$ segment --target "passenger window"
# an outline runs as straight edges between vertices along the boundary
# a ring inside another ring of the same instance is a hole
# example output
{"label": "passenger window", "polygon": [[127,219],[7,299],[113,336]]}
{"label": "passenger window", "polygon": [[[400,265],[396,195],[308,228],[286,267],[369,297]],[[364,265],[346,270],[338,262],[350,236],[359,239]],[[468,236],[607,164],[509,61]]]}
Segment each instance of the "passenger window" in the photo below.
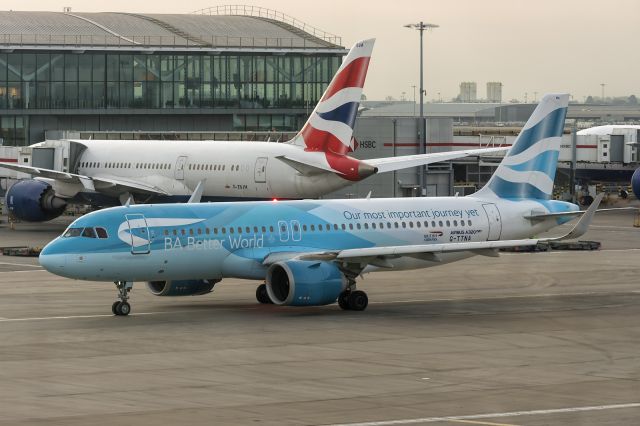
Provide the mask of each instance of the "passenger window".
{"label": "passenger window", "polygon": [[318,230],[321,231],[323,230],[323,225],[321,224],[318,225]]}
{"label": "passenger window", "polygon": [[266,233],[266,228],[267,227],[263,226],[261,228],[262,233]]}
{"label": "passenger window", "polygon": [[454,227],[457,227],[458,225],[457,220],[454,220],[453,223]]}
{"label": "passenger window", "polygon": [[436,222],[434,221],[431,222],[432,227],[436,227]]}
{"label": "passenger window", "polygon": [[254,233],[258,233],[258,227],[256,226],[254,226]]}
{"label": "passenger window", "polygon": [[399,223],[398,222],[394,222],[394,226],[396,229],[399,228]]}
{"label": "passenger window", "polygon": [[178,235],[177,234],[177,230],[174,229],[172,233],[173,233],[174,236]]}
{"label": "passenger window", "polygon": [[102,239],[106,239],[108,238],[108,234],[105,228],[100,227],[96,227],[98,228],[95,228],[98,238]]}
{"label": "passenger window", "polygon": [[194,235],[194,232],[192,228],[190,230],[189,228],[189,233],[190,235]]}
{"label": "passenger window", "polygon": [[310,230],[313,231],[315,231],[315,225],[311,224],[310,226]]}
{"label": "passenger window", "polygon": [[169,231],[165,229],[163,232],[164,235],[167,236],[169,235]]}
{"label": "passenger window", "polygon": [[376,229],[376,223],[372,223],[372,229]]}
{"label": "passenger window", "polygon": [[94,238],[96,238],[96,234],[94,229],[90,227],[86,227],[88,228],[85,228],[82,234],[83,237]]}
{"label": "passenger window", "polygon": [[359,231],[361,228],[361,224],[359,223],[357,223],[356,226]]}
{"label": "passenger window", "polygon": [[239,234],[240,233],[241,234],[242,233],[242,229],[243,228],[239,227],[237,229]]}
{"label": "passenger window", "polygon": [[369,229],[368,223],[364,223],[364,229]]}
{"label": "passenger window", "polygon": [[406,228],[406,224],[403,220],[402,224],[402,228]]}
{"label": "passenger window", "polygon": [[181,229],[181,233],[183,236],[187,234],[186,233],[185,229]]}
{"label": "passenger window", "polygon": [[341,228],[342,230],[346,230],[346,225],[345,224],[341,224]]}
{"label": "passenger window", "polygon": [[349,225],[349,229],[352,230],[353,230],[353,225],[351,222]]}
{"label": "passenger window", "polygon": [[63,234],[63,238],[76,237],[80,236],[83,230],[83,228],[70,228]]}
{"label": "passenger window", "polygon": [[246,233],[250,233],[251,232],[250,227],[247,226],[245,229]]}
{"label": "passenger window", "polygon": [[224,235],[226,233],[226,229],[224,226],[222,229],[221,227],[221,231]]}
{"label": "passenger window", "polygon": [[416,227],[419,228],[421,228],[421,222],[417,221],[416,223]]}
{"label": "passenger window", "polygon": [[424,222],[424,226],[425,228],[429,226],[428,223],[429,222],[425,220]]}
{"label": "passenger window", "polygon": [[270,225],[269,230],[272,234],[274,231],[274,230],[273,226],[271,226]]}
{"label": "passenger window", "polygon": [[449,227],[450,227],[450,221],[448,220],[446,220],[446,226]]}
{"label": "passenger window", "polygon": [[198,235],[201,235],[202,234],[202,230],[203,229],[199,228],[197,230]]}
{"label": "passenger window", "polygon": [[472,224],[471,220],[468,220],[467,222],[469,226],[472,226]]}
{"label": "passenger window", "polygon": [[207,236],[208,235],[210,234],[210,228],[206,227],[208,228],[205,228],[205,232]]}
{"label": "passenger window", "polygon": [[441,221],[439,221],[438,224],[441,228],[443,226],[443,222]]}
{"label": "passenger window", "polygon": [[334,230],[338,230],[338,225],[336,224],[333,225],[334,229]]}

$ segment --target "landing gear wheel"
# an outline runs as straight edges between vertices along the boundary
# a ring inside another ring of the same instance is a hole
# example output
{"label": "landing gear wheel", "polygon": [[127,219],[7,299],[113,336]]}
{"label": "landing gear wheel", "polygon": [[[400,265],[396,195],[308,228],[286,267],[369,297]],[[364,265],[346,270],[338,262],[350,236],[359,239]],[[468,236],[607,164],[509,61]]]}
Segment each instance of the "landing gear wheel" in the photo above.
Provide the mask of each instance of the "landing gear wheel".
{"label": "landing gear wheel", "polygon": [[257,287],[256,292],[256,298],[259,303],[264,304],[271,304],[273,303],[269,297],[267,291],[266,284],[262,284]]}
{"label": "landing gear wheel", "polygon": [[365,310],[368,304],[368,297],[365,292],[358,290],[351,292],[348,298],[348,304],[350,309],[356,311],[361,311]]}
{"label": "landing gear wheel", "polygon": [[112,311],[114,315],[119,316],[124,316],[128,315],[131,311],[131,306],[127,301],[129,297],[128,294],[132,289],[133,285],[133,282],[119,281],[114,283],[118,291],[118,297],[120,300],[113,303],[112,306]]}
{"label": "landing gear wheel", "polygon": [[129,303],[125,301],[126,302],[120,302],[117,307],[117,309],[118,315],[122,316],[126,316],[131,312],[131,308]]}
{"label": "landing gear wheel", "polygon": [[338,303],[341,309],[346,310],[350,310],[349,300],[350,292],[346,291],[343,291],[338,297]]}

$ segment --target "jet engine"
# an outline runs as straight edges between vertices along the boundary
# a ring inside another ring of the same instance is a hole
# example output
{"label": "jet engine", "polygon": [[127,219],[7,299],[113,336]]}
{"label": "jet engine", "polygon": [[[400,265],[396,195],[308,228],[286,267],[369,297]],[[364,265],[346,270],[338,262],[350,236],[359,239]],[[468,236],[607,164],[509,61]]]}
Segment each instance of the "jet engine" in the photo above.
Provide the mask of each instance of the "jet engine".
{"label": "jet engine", "polygon": [[6,192],[6,200],[9,211],[11,215],[21,220],[29,222],[39,222],[51,220],[61,215],[64,211],[67,204],[64,199],[57,197],[51,185],[45,182],[31,179],[25,179],[17,182]]}
{"label": "jet engine", "polygon": [[636,169],[632,177],[631,182],[632,189],[634,194],[635,194],[636,198],[640,199],[640,168]]}
{"label": "jet engine", "polygon": [[291,260],[275,263],[267,269],[266,281],[267,293],[274,304],[280,305],[303,306],[316,306],[334,303],[340,294],[347,286],[347,280],[337,266],[329,262]]}
{"label": "jet engine", "polygon": [[215,284],[221,280],[209,279],[194,279],[190,280],[155,281],[147,282],[147,286],[151,293],[157,296],[186,296],[203,295],[212,292]]}

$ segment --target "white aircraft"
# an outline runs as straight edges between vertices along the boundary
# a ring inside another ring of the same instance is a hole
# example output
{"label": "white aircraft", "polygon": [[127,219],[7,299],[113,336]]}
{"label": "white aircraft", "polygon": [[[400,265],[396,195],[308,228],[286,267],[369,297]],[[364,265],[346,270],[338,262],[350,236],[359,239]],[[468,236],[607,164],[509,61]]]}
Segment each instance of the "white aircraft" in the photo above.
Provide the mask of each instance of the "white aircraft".
{"label": "white aircraft", "polygon": [[[171,202],[187,200],[202,181],[202,201],[223,201],[314,198],[379,173],[440,162],[462,157],[507,150],[503,148],[480,149],[373,159],[364,161],[346,155],[354,149],[353,129],[374,42],[370,39],[355,43],[302,130],[291,141],[284,143],[262,142],[98,140],[73,140],[68,142],[80,153],[68,172],[10,163],[0,163],[2,167],[33,175],[34,179],[19,181],[7,192],[7,205],[12,215],[26,221],[46,221],[63,213],[67,203],[93,204],[98,206],[124,204],[130,197],[139,202]],[[46,146],[47,141],[33,146]]]}

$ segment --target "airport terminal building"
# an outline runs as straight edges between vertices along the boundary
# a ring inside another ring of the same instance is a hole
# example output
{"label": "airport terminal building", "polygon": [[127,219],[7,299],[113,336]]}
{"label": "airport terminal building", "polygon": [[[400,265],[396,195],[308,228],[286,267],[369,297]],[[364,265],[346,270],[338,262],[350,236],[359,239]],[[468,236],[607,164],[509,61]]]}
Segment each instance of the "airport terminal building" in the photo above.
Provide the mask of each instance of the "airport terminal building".
{"label": "airport terminal building", "polygon": [[340,38],[300,22],[286,15],[263,8],[247,6],[224,6],[183,15],[115,13],[37,12],[0,11],[0,137],[5,146],[23,146],[45,140],[45,131],[67,130],[88,131],[259,131],[291,131],[299,129],[330,81],[346,52]]}

